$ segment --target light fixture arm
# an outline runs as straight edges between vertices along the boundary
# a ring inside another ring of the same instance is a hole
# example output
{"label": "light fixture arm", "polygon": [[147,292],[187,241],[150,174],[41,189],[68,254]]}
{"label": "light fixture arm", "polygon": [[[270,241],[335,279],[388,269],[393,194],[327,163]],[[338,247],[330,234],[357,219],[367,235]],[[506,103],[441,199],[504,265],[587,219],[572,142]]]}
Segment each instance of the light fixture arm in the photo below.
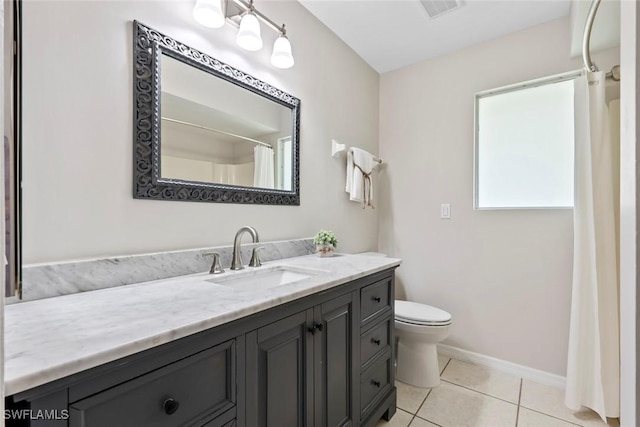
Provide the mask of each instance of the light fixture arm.
{"label": "light fixture arm", "polygon": [[253,0],[196,0],[193,12],[194,19],[203,26],[211,28],[219,28],[223,26],[226,20],[238,29],[236,36],[236,43],[243,49],[254,52],[263,48],[260,20],[278,34],[274,42],[271,58],[271,65],[283,69],[291,68],[294,64],[291,45],[286,35],[286,29],[284,24],[280,25],[277,24],[255,8]]}
{"label": "light fixture arm", "polygon": [[262,21],[270,27],[276,32],[281,33],[284,29],[284,24],[280,26],[263,14],[253,6],[253,1],[247,2],[243,0],[232,0],[234,3],[246,11],[251,11]]}

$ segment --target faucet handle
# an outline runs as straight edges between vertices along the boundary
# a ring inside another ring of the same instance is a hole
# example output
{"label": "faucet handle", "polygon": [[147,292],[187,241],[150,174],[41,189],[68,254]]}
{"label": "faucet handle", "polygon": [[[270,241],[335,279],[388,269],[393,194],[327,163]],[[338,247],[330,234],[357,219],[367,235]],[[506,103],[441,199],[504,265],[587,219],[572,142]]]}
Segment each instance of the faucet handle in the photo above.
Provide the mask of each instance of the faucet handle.
{"label": "faucet handle", "polygon": [[252,251],[252,256],[250,261],[249,264],[250,267],[258,267],[262,265],[261,261],[259,257],[258,252],[260,250],[264,248],[262,247],[254,247]]}
{"label": "faucet handle", "polygon": [[218,252],[208,253],[204,255],[213,256],[213,260],[211,268],[209,273],[212,274],[217,274],[224,273],[224,270],[221,265],[220,260],[220,255]]}

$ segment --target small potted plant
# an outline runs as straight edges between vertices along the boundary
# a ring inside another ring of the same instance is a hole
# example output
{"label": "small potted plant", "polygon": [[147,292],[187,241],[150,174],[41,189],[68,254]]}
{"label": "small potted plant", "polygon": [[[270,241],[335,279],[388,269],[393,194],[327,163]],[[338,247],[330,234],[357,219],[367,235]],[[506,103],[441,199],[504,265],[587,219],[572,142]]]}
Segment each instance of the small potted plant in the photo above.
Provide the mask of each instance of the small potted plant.
{"label": "small potted plant", "polygon": [[337,246],[338,240],[335,235],[332,231],[321,230],[321,231],[317,233],[312,242],[316,245],[316,251],[320,257],[328,257],[333,256],[333,252],[335,247]]}

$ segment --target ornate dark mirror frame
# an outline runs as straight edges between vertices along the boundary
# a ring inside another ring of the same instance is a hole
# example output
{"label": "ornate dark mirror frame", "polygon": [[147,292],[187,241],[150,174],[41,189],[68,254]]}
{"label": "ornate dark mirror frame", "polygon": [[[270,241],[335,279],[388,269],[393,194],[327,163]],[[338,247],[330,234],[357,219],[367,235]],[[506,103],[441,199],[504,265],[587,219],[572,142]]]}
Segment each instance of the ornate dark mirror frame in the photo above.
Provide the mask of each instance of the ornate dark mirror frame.
{"label": "ornate dark mirror frame", "polygon": [[[133,197],[139,199],[281,205],[299,205],[299,142],[300,100],[293,96],[157,31],[134,20],[134,25],[133,121],[134,156],[133,169]],[[292,191],[229,185],[163,178],[160,169],[160,98],[161,80],[160,66],[162,53],[257,94],[291,109],[292,113],[292,127],[291,131],[293,151]]]}

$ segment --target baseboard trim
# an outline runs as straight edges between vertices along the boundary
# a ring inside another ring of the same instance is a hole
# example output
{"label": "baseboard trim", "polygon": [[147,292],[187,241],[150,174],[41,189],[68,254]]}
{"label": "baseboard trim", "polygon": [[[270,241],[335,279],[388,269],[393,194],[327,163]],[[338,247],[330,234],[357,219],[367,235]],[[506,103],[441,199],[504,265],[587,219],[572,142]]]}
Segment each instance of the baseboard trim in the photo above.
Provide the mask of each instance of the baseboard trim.
{"label": "baseboard trim", "polygon": [[495,369],[499,371],[550,386],[565,388],[566,382],[566,378],[561,376],[536,369],[470,351],[443,344],[438,344],[438,353],[444,356],[450,357],[462,361],[484,366]]}

